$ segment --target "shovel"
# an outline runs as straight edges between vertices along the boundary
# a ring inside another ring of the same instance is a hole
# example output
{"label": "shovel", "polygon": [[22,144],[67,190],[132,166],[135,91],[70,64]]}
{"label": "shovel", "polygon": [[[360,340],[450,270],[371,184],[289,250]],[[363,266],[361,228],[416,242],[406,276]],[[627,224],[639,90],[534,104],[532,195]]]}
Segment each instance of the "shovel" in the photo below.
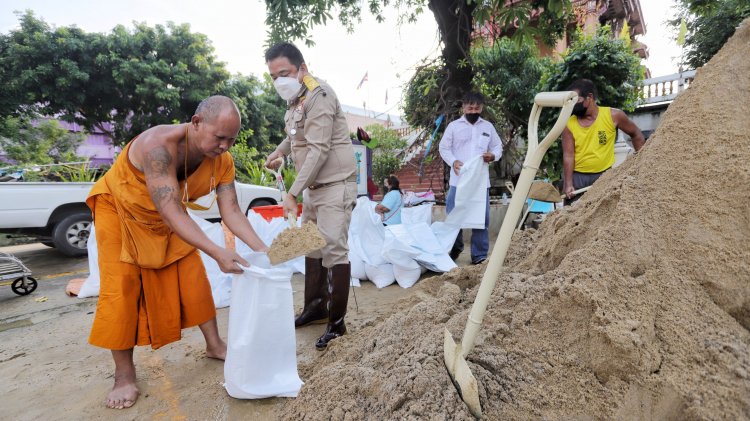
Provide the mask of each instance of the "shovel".
{"label": "shovel", "polygon": [[[476,418],[482,418],[482,410],[479,398],[478,384],[465,359],[472,350],[491,295],[505,259],[515,227],[515,223],[521,215],[525,201],[539,166],[546,151],[562,132],[577,100],[577,93],[570,91],[562,92],[543,92],[536,95],[529,120],[528,133],[528,149],[521,173],[493,250],[491,254],[474,303],[471,309],[461,343],[457,345],[448,330],[444,330],[444,361],[448,372],[462,399]],[[541,143],[538,143],[538,121],[543,107],[562,107],[561,111],[554,126]]]}
{"label": "shovel", "polygon": [[268,167],[264,167],[265,169],[273,174],[277,188],[280,190],[282,201],[286,193],[286,190],[282,175],[282,168],[284,167],[285,163],[283,156],[273,161],[274,162],[281,160],[279,167],[275,170]]}

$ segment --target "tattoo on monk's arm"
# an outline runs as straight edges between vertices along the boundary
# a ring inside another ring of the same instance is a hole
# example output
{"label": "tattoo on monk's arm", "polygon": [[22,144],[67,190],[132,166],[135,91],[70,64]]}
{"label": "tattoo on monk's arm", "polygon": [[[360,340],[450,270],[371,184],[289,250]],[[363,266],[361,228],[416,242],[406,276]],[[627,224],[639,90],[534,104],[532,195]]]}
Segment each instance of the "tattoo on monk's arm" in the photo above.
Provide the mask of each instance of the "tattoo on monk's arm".
{"label": "tattoo on monk's arm", "polygon": [[225,192],[231,192],[230,197],[229,195],[231,205],[238,205],[237,197],[235,189],[234,183],[230,183],[226,184],[220,184],[216,189],[217,196]]}
{"label": "tattoo on monk's arm", "polygon": [[153,149],[147,153],[144,163],[144,173],[156,177],[161,177],[169,175],[169,170],[172,163],[172,157],[168,150],[164,146],[160,146]]}
{"label": "tattoo on monk's arm", "polygon": [[234,183],[230,183],[228,184],[220,184],[216,189],[216,193],[219,194],[225,191],[229,191],[230,190],[234,191],[235,189]]}
{"label": "tattoo on monk's arm", "polygon": [[174,187],[166,185],[168,186],[158,186],[151,189],[151,197],[157,209],[157,210],[161,211],[164,205],[165,205],[171,201],[177,202],[178,201],[174,194],[175,190]]}

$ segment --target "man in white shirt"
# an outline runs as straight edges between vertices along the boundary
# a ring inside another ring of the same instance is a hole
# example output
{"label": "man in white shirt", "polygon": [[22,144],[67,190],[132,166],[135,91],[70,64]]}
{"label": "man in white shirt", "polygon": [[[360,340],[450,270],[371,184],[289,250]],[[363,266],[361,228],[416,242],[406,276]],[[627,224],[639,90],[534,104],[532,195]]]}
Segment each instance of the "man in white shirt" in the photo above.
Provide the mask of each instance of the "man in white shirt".
{"label": "man in white shirt", "polygon": [[[446,200],[446,211],[450,214],[455,206],[456,189],[460,178],[459,172],[464,162],[481,155],[485,163],[500,160],[502,153],[502,144],[493,124],[479,117],[483,109],[484,99],[480,93],[468,92],[463,99],[463,116],[448,125],[439,145],[439,152],[443,160],[451,167],[448,194]],[[487,258],[489,249],[489,176],[486,182],[486,205],[484,229],[472,229],[471,244],[471,264],[481,264]],[[464,249],[462,232],[460,230],[450,254],[451,258],[455,260]]]}

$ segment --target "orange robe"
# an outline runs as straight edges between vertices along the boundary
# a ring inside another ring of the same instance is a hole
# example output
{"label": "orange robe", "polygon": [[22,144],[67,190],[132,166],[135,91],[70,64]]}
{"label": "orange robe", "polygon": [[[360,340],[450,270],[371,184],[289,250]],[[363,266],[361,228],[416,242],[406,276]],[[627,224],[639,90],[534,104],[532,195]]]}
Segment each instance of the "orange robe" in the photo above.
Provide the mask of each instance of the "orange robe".
{"label": "orange robe", "polygon": [[[114,350],[126,350],[138,345],[150,345],[155,349],[181,338],[181,329],[201,324],[214,318],[216,314],[209,282],[197,249],[185,242],[165,225],[148,192],[143,174],[128,160],[128,151],[131,143],[124,148],[111,168],[93,187],[86,201],[93,214],[99,258],[100,282],[100,293],[89,341],[92,345]],[[214,158],[206,158],[196,171],[188,177],[189,195],[191,201],[209,193],[212,171],[217,185],[233,182],[235,174],[232,156],[226,153]],[[181,192],[185,181],[180,181]]]}

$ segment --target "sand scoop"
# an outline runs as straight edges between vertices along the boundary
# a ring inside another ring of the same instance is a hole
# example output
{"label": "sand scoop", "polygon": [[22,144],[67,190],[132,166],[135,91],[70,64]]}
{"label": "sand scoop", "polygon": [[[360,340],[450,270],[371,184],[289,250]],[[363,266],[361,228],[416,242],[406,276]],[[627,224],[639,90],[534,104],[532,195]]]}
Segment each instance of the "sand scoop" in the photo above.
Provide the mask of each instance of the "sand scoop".
{"label": "sand scoop", "polygon": [[[295,212],[289,212],[287,217],[290,227],[281,232],[272,242],[268,252],[269,261],[273,266],[307,254],[325,246],[325,241],[317,227],[313,222],[308,222],[301,227],[297,227],[296,216]],[[281,192],[282,200],[286,194],[286,190],[281,172],[285,163],[283,157],[279,159],[281,162],[277,170],[266,167],[265,168],[274,175],[277,186]]]}
{"label": "sand scoop", "polygon": [[[478,384],[465,359],[473,347],[492,292],[503,265],[515,227],[515,223],[521,215],[530,188],[543,157],[547,150],[561,134],[571,114],[578,97],[574,91],[563,92],[543,92],[536,95],[529,120],[528,133],[528,149],[521,173],[493,250],[491,254],[474,303],[471,309],[461,343],[457,345],[448,330],[444,330],[444,361],[449,374],[461,397],[475,417],[481,418],[482,412],[479,396]],[[561,111],[554,126],[541,143],[538,143],[538,121],[543,107],[562,107]]]}

